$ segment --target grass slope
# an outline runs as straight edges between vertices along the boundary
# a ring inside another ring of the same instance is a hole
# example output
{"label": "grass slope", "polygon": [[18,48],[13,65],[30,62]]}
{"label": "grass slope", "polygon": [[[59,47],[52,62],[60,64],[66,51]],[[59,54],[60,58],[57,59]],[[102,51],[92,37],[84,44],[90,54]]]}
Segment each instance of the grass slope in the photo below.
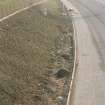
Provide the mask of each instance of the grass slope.
{"label": "grass slope", "polygon": [[[49,76],[49,71],[51,72],[53,69],[58,68],[62,66],[62,62],[60,61],[61,57],[57,56],[57,51],[63,49],[70,47],[72,43],[71,38],[71,37],[64,36],[64,33],[72,32],[72,27],[71,23],[67,23],[72,21],[69,20],[64,17],[60,16],[61,12],[60,10],[61,10],[58,4],[59,2],[56,0],[49,0],[47,3],[36,7],[34,7],[28,10],[23,13],[20,13],[12,17],[11,18],[0,23],[0,105],[57,105],[57,97],[63,94],[64,83],[64,79],[58,80],[54,78]],[[52,93],[51,89],[48,89],[47,85],[51,84],[49,85],[55,85],[56,91]],[[44,16],[43,12],[44,8],[47,8],[48,12],[48,16]],[[67,65],[70,70],[72,69],[72,65]],[[70,50],[71,56],[72,59],[72,50]],[[58,62],[57,58],[59,58]],[[73,62],[71,61],[67,63]]]}
{"label": "grass slope", "polygon": [[14,12],[19,9],[23,8],[32,4],[39,1],[40,0],[0,0],[0,18],[1,18],[8,15],[9,14],[13,13]]}

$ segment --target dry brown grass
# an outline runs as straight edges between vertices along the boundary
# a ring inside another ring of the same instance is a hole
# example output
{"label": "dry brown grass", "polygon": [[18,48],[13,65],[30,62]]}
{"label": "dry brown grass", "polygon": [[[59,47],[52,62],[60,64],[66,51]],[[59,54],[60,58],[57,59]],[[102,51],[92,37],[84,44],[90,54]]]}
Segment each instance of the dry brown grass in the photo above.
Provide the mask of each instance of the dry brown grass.
{"label": "dry brown grass", "polygon": [[30,5],[36,2],[41,1],[39,0],[0,0],[0,18],[1,18],[10,14],[20,9]]}
{"label": "dry brown grass", "polygon": [[[61,49],[66,48],[66,46],[72,46],[71,43],[71,39],[67,37],[64,37],[64,33],[62,32],[58,26],[60,26],[63,31],[66,30],[66,34],[68,32],[67,27],[72,30],[72,26],[71,23],[67,24],[67,23],[71,21],[59,15],[61,11],[60,10],[59,6],[56,1],[57,0],[49,0],[47,3],[36,7],[34,7],[24,12],[25,13],[20,13],[12,17],[11,18],[0,23],[0,105],[53,105],[57,105],[57,103],[56,98],[60,95],[62,95],[62,93],[59,89],[54,93],[50,93],[47,89],[46,91],[46,86],[52,81],[52,84],[53,83],[60,88],[59,84],[57,83],[60,82],[61,84],[65,84],[61,81],[63,80],[57,80],[52,77],[50,77],[49,72],[50,71],[51,71],[55,68],[61,65],[55,65],[56,62],[58,57],[57,56],[57,51]],[[48,15],[44,17],[42,10],[47,7],[48,11]],[[61,38],[64,38],[64,41],[61,41]],[[54,81],[53,81],[49,78],[53,78]],[[63,91],[63,86],[61,86],[62,91]],[[71,52],[71,58],[72,56],[72,50]],[[73,66],[69,66],[70,69]],[[55,84],[54,82],[56,80]]]}

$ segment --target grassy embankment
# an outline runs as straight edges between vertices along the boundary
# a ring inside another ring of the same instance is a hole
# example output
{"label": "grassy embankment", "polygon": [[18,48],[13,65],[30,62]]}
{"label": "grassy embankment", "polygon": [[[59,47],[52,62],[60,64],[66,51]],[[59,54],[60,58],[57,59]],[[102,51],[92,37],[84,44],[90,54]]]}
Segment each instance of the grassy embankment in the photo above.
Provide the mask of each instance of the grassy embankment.
{"label": "grassy embankment", "polygon": [[0,0],[0,18],[1,18],[8,15],[9,14],[10,14],[20,9],[30,5],[40,0]]}
{"label": "grassy embankment", "polygon": [[[72,27],[71,20],[64,16],[61,16],[61,8],[60,8],[58,0],[48,0],[48,2],[42,5],[37,6],[32,8],[28,10],[23,13],[20,13],[0,23],[0,105],[58,105],[59,102],[58,97],[64,95],[64,85],[67,78],[68,77],[58,78],[53,75],[54,70],[64,68],[68,70],[69,70],[70,77],[72,70],[73,63],[72,65],[73,59],[72,36]],[[43,13],[43,10],[47,10],[44,8],[47,8],[48,13],[46,17]]]}

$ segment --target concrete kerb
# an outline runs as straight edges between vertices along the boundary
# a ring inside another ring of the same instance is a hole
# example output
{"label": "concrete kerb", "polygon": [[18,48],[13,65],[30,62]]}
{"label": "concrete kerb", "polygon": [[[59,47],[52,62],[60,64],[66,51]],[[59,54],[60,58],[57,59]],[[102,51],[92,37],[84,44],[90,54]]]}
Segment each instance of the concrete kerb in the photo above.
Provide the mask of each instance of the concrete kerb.
{"label": "concrete kerb", "polygon": [[70,85],[69,89],[70,87],[69,91],[66,105],[70,105],[71,93],[72,93],[73,85],[75,78],[76,72],[78,65],[79,61],[78,56],[78,50],[77,37],[76,38],[77,33],[75,29],[75,26],[73,22],[72,21],[74,32],[73,36],[74,50],[74,64],[73,69],[72,78],[70,84]]}
{"label": "concrete kerb", "polygon": [[[72,21],[74,32],[73,39],[74,53],[74,64],[73,69],[72,78],[70,82],[69,91],[66,105],[70,105],[70,101],[72,90],[75,77],[77,67],[79,62],[78,55],[78,51],[77,38],[76,34],[77,36],[77,34],[75,26],[73,19],[73,14],[69,13],[71,14],[69,15],[72,16]],[[68,12],[70,11],[73,10],[74,13],[75,9],[77,14],[78,13],[76,9],[74,8],[76,7],[73,7],[71,3],[69,2],[71,1],[64,0],[60,0],[61,3],[64,9],[65,7]],[[68,14],[70,14],[68,13],[66,13]],[[68,3],[65,3],[66,2]]]}
{"label": "concrete kerb", "polygon": [[0,19],[0,23],[1,22],[17,14],[29,9],[30,8],[41,4],[47,1],[48,0],[42,0],[38,2],[24,8],[18,10],[11,14]]}

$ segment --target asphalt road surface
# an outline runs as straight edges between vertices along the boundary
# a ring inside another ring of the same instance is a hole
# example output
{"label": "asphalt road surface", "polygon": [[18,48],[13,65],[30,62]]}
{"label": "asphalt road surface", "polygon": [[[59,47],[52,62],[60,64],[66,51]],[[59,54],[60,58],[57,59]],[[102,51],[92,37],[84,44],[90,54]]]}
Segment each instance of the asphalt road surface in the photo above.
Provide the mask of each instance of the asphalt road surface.
{"label": "asphalt road surface", "polygon": [[105,1],[103,0],[69,0],[80,12],[82,16],[83,17],[79,16],[79,15],[74,18],[74,24],[77,32],[77,36],[79,52],[79,65],[77,70],[76,77],[72,94],[72,99],[71,97],[70,105],[105,105]]}

